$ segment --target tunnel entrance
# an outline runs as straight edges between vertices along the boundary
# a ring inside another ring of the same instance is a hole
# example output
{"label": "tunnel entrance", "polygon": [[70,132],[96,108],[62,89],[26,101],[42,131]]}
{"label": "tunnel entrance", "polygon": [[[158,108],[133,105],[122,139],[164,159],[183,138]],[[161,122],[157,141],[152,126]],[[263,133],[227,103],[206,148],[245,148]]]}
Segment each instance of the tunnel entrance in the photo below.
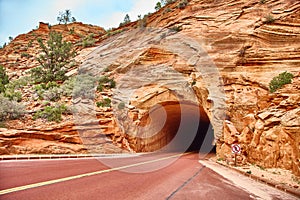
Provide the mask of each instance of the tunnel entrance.
{"label": "tunnel entrance", "polygon": [[196,104],[187,102],[165,102],[158,105],[151,109],[148,114],[143,117],[141,121],[141,127],[138,132],[137,147],[137,152],[152,152],[156,151],[173,152],[177,152],[198,151],[207,153],[211,152],[215,152],[215,148],[212,144],[214,139],[214,133],[208,117],[202,106]]}

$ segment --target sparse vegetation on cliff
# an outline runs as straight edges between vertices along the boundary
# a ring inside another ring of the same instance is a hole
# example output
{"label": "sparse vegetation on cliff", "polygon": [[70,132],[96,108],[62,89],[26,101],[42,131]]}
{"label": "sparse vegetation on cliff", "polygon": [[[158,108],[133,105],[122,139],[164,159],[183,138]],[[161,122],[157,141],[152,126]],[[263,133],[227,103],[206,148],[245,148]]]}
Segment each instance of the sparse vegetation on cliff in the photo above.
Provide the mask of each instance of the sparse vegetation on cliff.
{"label": "sparse vegetation on cliff", "polygon": [[6,41],[1,47],[0,45],[0,49],[5,48],[7,44],[6,45]]}
{"label": "sparse vegetation on cliff", "polygon": [[63,11],[65,12],[60,12],[58,17],[57,18],[57,22],[58,20],[59,24],[63,23],[66,24],[70,22],[76,22],[76,21],[75,17],[72,17],[71,15],[71,11],[67,9],[68,10]]}
{"label": "sparse vegetation on cliff", "polygon": [[101,101],[96,103],[97,107],[110,107],[111,105],[111,99],[107,98],[105,98]]}
{"label": "sparse vegetation on cliff", "polygon": [[188,1],[186,0],[182,0],[178,3],[177,7],[180,9],[184,9],[188,4]]}
{"label": "sparse vegetation on cliff", "polygon": [[50,32],[49,39],[45,45],[42,39],[38,38],[37,40],[41,49],[41,54],[37,58],[37,60],[41,66],[35,68],[31,70],[31,76],[36,83],[47,83],[51,81],[64,81],[68,78],[65,75],[68,65],[72,60],[75,56],[75,52],[70,42],[63,41],[62,33]]}
{"label": "sparse vegetation on cliff", "polygon": [[126,14],[124,18],[123,22],[120,23],[119,27],[123,26],[131,22],[131,20],[128,14]]}
{"label": "sparse vegetation on cliff", "polygon": [[260,4],[265,4],[266,2],[266,0],[260,0]]}
{"label": "sparse vegetation on cliff", "polygon": [[281,88],[283,88],[281,87],[287,84],[290,84],[291,83],[294,76],[290,73],[285,71],[285,72],[282,73],[272,79],[269,85],[270,92],[272,93]]}
{"label": "sparse vegetation on cliff", "polygon": [[121,110],[125,108],[125,103],[124,102],[120,102],[118,105],[118,109]]}
{"label": "sparse vegetation on cliff", "polygon": [[182,31],[182,26],[174,26],[170,28],[171,31],[178,32]]}
{"label": "sparse vegetation on cliff", "polygon": [[116,87],[116,83],[113,78],[111,79],[106,76],[101,77],[98,81],[98,84],[97,91],[102,92],[104,88],[114,88]]}
{"label": "sparse vegetation on cliff", "polygon": [[265,23],[268,24],[274,23],[275,21],[274,17],[270,14],[269,13],[266,17],[265,15]]}
{"label": "sparse vegetation on cliff", "polygon": [[5,97],[1,94],[0,95],[0,122],[12,119],[16,119],[24,115],[25,111],[24,110],[24,106],[21,104],[13,100],[11,100]]}
{"label": "sparse vegetation on cliff", "polygon": [[6,73],[6,69],[2,66],[0,66],[0,93],[5,97],[12,101],[15,101],[20,102],[22,99],[22,94],[18,91],[16,91],[17,87],[16,89],[17,85],[14,82],[10,83],[8,75]]}
{"label": "sparse vegetation on cliff", "polygon": [[9,79],[7,73],[6,75],[6,71],[4,67],[2,66],[0,66],[0,93],[6,92],[5,91],[5,85],[9,83]]}
{"label": "sparse vegetation on cliff", "polygon": [[156,11],[160,10],[162,7],[161,2],[157,2],[155,8]]}
{"label": "sparse vegetation on cliff", "polygon": [[13,89],[9,89],[11,88],[7,89],[6,90],[4,96],[8,98],[9,100],[14,101],[21,102],[22,98],[22,93],[20,91],[16,91]]}
{"label": "sparse vegetation on cliff", "polygon": [[140,14],[138,17],[138,23],[137,24],[139,28],[145,28],[147,25],[147,21],[148,15],[144,15],[144,16],[142,19]]}
{"label": "sparse vegetation on cliff", "polygon": [[47,121],[51,121],[60,122],[62,119],[62,114],[67,113],[67,107],[64,105],[57,105],[53,106],[47,106],[43,109],[36,112],[33,118],[34,119],[41,118],[49,120]]}
{"label": "sparse vegetation on cliff", "polygon": [[[82,74],[77,76],[76,76],[74,80],[73,85],[72,95],[74,99],[78,98],[93,99],[94,97],[94,89],[96,85],[96,78],[90,75]],[[72,84],[71,81],[70,84]]]}
{"label": "sparse vegetation on cliff", "polygon": [[162,6],[164,6],[175,2],[177,0],[162,0],[160,1]]}
{"label": "sparse vegetation on cliff", "polygon": [[94,46],[95,42],[95,39],[93,37],[95,36],[92,34],[89,35],[83,38],[80,44],[83,48]]}

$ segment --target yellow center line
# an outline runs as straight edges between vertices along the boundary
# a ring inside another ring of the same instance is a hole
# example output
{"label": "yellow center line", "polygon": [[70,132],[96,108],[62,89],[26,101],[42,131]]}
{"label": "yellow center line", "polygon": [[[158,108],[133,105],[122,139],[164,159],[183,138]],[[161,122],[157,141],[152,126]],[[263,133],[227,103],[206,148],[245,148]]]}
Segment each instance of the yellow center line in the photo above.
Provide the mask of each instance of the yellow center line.
{"label": "yellow center line", "polygon": [[128,165],[118,167],[109,169],[92,172],[63,178],[47,181],[37,183],[21,186],[3,190],[0,191],[0,195],[2,195],[20,191],[24,190],[53,184],[81,178],[90,176],[97,175],[110,172],[138,166],[156,162],[169,159],[171,158],[178,157],[184,155],[190,154],[190,152],[186,153],[177,154],[172,156],[164,157],[159,159],[142,162]]}

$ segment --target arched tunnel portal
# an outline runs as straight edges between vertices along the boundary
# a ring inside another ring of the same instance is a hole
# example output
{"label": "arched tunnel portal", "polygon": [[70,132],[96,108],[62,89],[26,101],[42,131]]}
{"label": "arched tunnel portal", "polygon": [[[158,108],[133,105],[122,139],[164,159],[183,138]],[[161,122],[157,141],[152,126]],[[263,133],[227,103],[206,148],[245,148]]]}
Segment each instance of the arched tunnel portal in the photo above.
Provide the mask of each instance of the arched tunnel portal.
{"label": "arched tunnel portal", "polygon": [[215,146],[213,145],[214,135],[213,130],[208,117],[202,106],[193,103],[185,102],[164,102],[153,107],[142,119],[138,133],[136,149],[137,152],[152,152],[156,151],[177,152],[196,151],[207,152],[215,152]]}

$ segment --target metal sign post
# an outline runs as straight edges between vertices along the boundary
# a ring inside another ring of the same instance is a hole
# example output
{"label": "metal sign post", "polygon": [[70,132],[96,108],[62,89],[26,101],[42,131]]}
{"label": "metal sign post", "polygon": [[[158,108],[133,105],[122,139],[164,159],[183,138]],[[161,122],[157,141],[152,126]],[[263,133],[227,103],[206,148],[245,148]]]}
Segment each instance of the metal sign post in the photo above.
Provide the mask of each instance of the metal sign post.
{"label": "metal sign post", "polygon": [[232,144],[231,147],[232,153],[234,153],[234,165],[236,168],[237,164],[237,154],[240,154],[241,152],[241,148],[239,144]]}

